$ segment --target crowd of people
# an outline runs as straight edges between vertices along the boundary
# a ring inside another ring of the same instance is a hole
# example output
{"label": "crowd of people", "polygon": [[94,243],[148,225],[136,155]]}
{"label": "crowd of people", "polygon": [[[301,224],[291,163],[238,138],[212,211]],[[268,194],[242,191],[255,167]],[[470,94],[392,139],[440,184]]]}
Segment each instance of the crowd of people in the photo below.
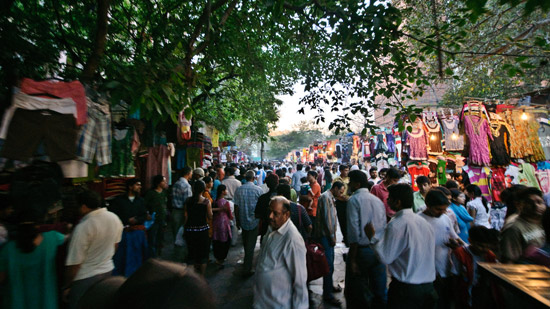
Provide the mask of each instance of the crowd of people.
{"label": "crowd of people", "polygon": [[[487,308],[507,302],[507,296],[480,275],[476,262],[541,264],[550,267],[550,211],[539,189],[517,185],[502,191],[501,198],[507,207],[506,220],[501,232],[490,228],[491,208],[477,185],[464,185],[449,179],[444,186],[433,186],[428,177],[419,176],[412,185],[404,173],[396,168],[366,170],[361,165],[327,164],[296,164],[261,165],[244,164],[213,165],[207,169],[183,167],[171,188],[163,175],[153,177],[151,187],[143,194],[140,179],[131,178],[126,183],[127,192],[107,202],[90,189],[80,189],[75,201],[82,218],[68,234],[42,228],[47,209],[36,206],[37,202],[21,203],[7,199],[0,200],[0,280],[4,308],[86,308],[101,301],[105,304],[121,303],[134,292],[145,287],[134,282],[152,276],[164,280],[166,289],[154,288],[159,299],[172,294],[175,286],[193,286],[195,293],[185,293],[201,308],[214,306],[210,291],[203,277],[212,252],[216,268],[223,268],[229,252],[241,234],[245,260],[237,274],[245,278],[254,276],[254,308],[309,308],[311,292],[308,287],[308,274],[313,265],[308,265],[306,245],[315,241],[323,249],[328,268],[323,277],[323,301],[339,307],[342,302],[334,295],[343,289],[332,281],[338,228],[349,251],[346,255],[345,299],[347,308],[451,308]],[[175,252],[185,252],[172,259],[187,266],[159,261],[163,248],[174,245]],[[165,241],[165,232],[171,233],[176,241],[172,245]],[[259,235],[260,253],[254,257]],[[67,249],[63,254],[57,249],[65,245]],[[172,302],[163,307],[176,306]]]}

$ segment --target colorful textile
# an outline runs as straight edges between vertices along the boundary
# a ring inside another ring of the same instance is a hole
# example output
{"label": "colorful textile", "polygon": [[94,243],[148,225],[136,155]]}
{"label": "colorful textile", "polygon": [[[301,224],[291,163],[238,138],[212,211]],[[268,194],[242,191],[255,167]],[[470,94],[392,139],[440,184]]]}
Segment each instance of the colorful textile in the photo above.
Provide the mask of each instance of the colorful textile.
{"label": "colorful textile", "polygon": [[144,188],[150,188],[151,186],[152,178],[157,175],[162,175],[166,178],[167,182],[169,178],[168,164],[170,157],[171,152],[166,145],[160,145],[153,147],[149,147],[148,152],[146,171],[146,176],[144,180]]}
{"label": "colorful textile", "polygon": [[538,170],[540,171],[536,171],[536,177],[540,185],[541,190],[546,194],[546,193],[550,193],[550,170]]}
{"label": "colorful textile", "polygon": [[229,202],[223,198],[216,201],[214,207],[220,210],[215,212],[214,211],[213,222],[213,234],[212,239],[216,241],[226,242],[232,238],[231,227],[230,223],[233,218],[230,208]]}
{"label": "colorful textile", "polygon": [[134,135],[134,129],[131,127],[123,130],[115,129],[112,143],[112,163],[100,167],[99,174],[100,177],[109,177],[113,176],[116,177],[121,176],[126,177],[130,177],[135,175],[134,161],[132,151],[132,143]]}
{"label": "colorful textile", "polygon": [[491,189],[492,193],[493,201],[497,202],[501,202],[500,193],[506,189],[505,168],[493,168],[492,170],[491,181]]}
{"label": "colorful textile", "polygon": [[407,138],[406,142],[409,146],[409,156],[411,160],[427,160],[428,156],[427,150],[428,146],[428,137],[425,131],[421,129],[417,129],[407,134]]}
{"label": "colorful textile", "polygon": [[490,194],[489,185],[489,177],[491,170],[487,167],[476,167],[465,165],[462,170],[467,173],[470,183],[479,186],[482,192],[482,195],[490,202],[493,200]]}
{"label": "colorful textile", "polygon": [[541,189],[540,185],[539,184],[535,175],[535,170],[533,166],[528,163],[524,163],[519,166],[519,168],[518,179],[520,184]]}
{"label": "colorful textile", "polygon": [[539,139],[545,155],[545,160],[550,160],[550,124],[541,122],[540,127],[538,131]]}
{"label": "colorful textile", "polygon": [[470,142],[469,153],[469,163],[476,165],[486,166],[490,164],[489,147],[487,137],[493,140],[490,128],[487,120],[475,115],[466,115],[464,123],[466,133],[468,136]]}
{"label": "colorful textile", "polygon": [[421,175],[425,176],[429,176],[430,172],[429,165],[427,162],[410,162],[407,164],[407,168],[411,177],[411,184],[412,186],[414,191],[418,191],[419,189],[416,183],[416,178]]}
{"label": "colorful textile", "polygon": [[444,118],[442,121],[442,125],[445,135],[445,147],[446,151],[462,151],[464,147],[464,136],[460,134],[459,128],[458,126],[460,121],[457,115],[449,118]]}
{"label": "colorful textile", "polygon": [[36,95],[38,96],[46,94],[52,96],[60,98],[71,98],[76,104],[77,114],[76,121],[77,125],[81,125],[87,122],[87,108],[85,91],[83,85],[78,81],[67,82],[53,81],[35,81],[28,78],[24,78],[21,83],[21,92],[31,95]]}
{"label": "colorful textile", "polygon": [[91,164],[95,158],[99,166],[100,166],[112,163],[111,142],[111,118],[108,105],[105,107],[88,99],[87,98],[88,108],[88,122],[81,127],[77,141],[77,150],[76,154],[78,159],[87,163]]}
{"label": "colorful textile", "polygon": [[437,169],[437,176],[439,185],[445,185],[447,181],[446,168],[446,160],[442,160],[440,159],[438,160]]}

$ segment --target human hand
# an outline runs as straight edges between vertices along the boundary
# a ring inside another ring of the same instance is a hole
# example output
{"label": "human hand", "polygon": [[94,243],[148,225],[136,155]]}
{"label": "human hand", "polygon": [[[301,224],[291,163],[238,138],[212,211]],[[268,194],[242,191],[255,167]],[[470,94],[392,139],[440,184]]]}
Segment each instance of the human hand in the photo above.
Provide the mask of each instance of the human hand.
{"label": "human hand", "polygon": [[366,235],[369,239],[373,239],[372,238],[375,234],[375,230],[374,226],[372,222],[370,222],[364,226],[364,231]]}

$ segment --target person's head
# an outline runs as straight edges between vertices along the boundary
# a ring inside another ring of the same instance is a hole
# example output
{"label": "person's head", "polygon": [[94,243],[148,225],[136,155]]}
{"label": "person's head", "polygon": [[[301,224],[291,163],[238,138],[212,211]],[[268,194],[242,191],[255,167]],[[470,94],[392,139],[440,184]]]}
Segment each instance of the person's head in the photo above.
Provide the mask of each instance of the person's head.
{"label": "person's head", "polygon": [[83,189],[76,194],[76,200],[79,211],[82,216],[86,215],[88,213],[101,207],[102,205],[102,201],[100,195],[97,193],[88,189]]}
{"label": "person's head", "polygon": [[448,207],[450,202],[445,194],[439,190],[431,189],[427,194],[425,198],[425,202],[427,207],[424,213],[429,216],[437,218],[446,213]]}
{"label": "person's head", "polygon": [[400,178],[401,178],[400,172],[395,168],[392,167],[387,170],[386,175],[384,179],[384,183],[386,186],[387,187],[393,184],[397,184],[398,183]]}
{"label": "person's head", "polygon": [[445,182],[445,187],[450,190],[453,189],[458,189],[459,187],[457,182],[453,180],[447,180],[446,184]]}
{"label": "person's head", "polygon": [[279,177],[275,174],[272,173],[266,177],[265,182],[270,191],[274,192],[276,189],[279,183]]}
{"label": "person's head", "polygon": [[308,182],[313,183],[317,181],[317,177],[318,175],[316,171],[312,170],[310,170],[307,174],[307,178]]}
{"label": "person's head", "polygon": [[205,191],[206,187],[206,186],[203,180],[198,180],[194,182],[192,190],[193,196],[193,197],[197,197],[201,195]]}
{"label": "person's head", "polygon": [[370,192],[372,188],[375,184],[372,180],[369,180],[367,186],[367,188],[369,191]]}
{"label": "person's head", "polygon": [[488,202],[485,197],[482,196],[482,192],[479,186],[472,184],[470,184],[465,188],[466,192],[466,194],[469,198],[473,200],[477,198],[481,198],[484,207],[487,213],[489,213],[489,209]]}
{"label": "person's head", "polygon": [[235,174],[236,168],[232,166],[228,167],[226,167],[225,171],[227,176],[234,176]]}
{"label": "person's head", "polygon": [[277,187],[277,195],[283,196],[284,197],[289,200],[291,199],[291,189],[290,185],[286,184],[279,184]]}
{"label": "person's head", "polygon": [[469,231],[469,237],[468,239],[470,243],[470,250],[475,254],[479,256],[485,255],[488,251],[498,243],[498,238],[497,233],[483,226],[477,225],[472,227]]}
{"label": "person's head", "polygon": [[427,176],[421,175],[416,178],[416,183],[418,187],[421,194],[425,195],[431,188],[431,182],[429,178]]}
{"label": "person's head", "polygon": [[303,185],[304,184],[308,183],[307,177],[302,177],[301,179],[300,177],[300,181]]}
{"label": "person's head", "polygon": [[202,180],[205,184],[205,189],[206,191],[210,191],[213,187],[213,180],[210,176],[206,176],[202,178]]}
{"label": "person's head", "polygon": [[527,219],[540,220],[545,211],[547,207],[544,202],[542,193],[539,189],[532,187],[528,187],[521,190],[517,193],[517,199],[521,209],[520,213],[520,217]]}
{"label": "person's head", "polygon": [[140,179],[136,178],[132,178],[128,180],[127,180],[126,184],[128,195],[132,196],[134,195],[138,195],[140,194],[142,185]]}
{"label": "person's head", "polygon": [[378,169],[375,167],[371,167],[369,171],[369,176],[370,174],[371,179],[376,179],[378,176]]}
{"label": "person's head", "polygon": [[201,168],[197,168],[193,170],[193,174],[192,179],[196,180],[199,179],[201,179],[206,176],[205,175],[204,170]]}
{"label": "person's head", "polygon": [[310,171],[311,169],[312,168],[308,165],[305,166],[305,171],[306,173]]}
{"label": "person's head", "polygon": [[461,191],[457,189],[450,189],[451,193],[451,199],[454,204],[459,205],[464,205],[466,201],[466,197],[464,193]]}
{"label": "person's head", "polygon": [[433,187],[434,190],[436,190],[440,191],[445,194],[445,195],[450,202],[452,199],[452,194],[450,190],[445,187],[439,186],[437,187]]}
{"label": "person's head", "polygon": [[338,198],[342,196],[345,192],[345,184],[339,181],[335,181],[332,185],[331,189],[330,190],[332,194],[335,198]]}
{"label": "person's head", "polygon": [[162,189],[162,190],[166,189],[168,185],[166,179],[163,175],[157,175],[153,177],[152,182],[152,189]]}
{"label": "person's head", "polygon": [[192,171],[191,167],[187,166],[186,166],[182,168],[180,172],[182,177],[188,180],[191,179]]}
{"label": "person's head", "polygon": [[339,166],[340,176],[344,178],[347,177],[348,177],[349,173],[349,166],[343,164]]}
{"label": "person's head", "polygon": [[225,171],[220,165],[219,168],[218,166],[216,170],[217,178],[217,179],[221,181],[222,180],[224,179],[225,175]]}
{"label": "person's head", "polygon": [[518,192],[527,187],[523,185],[514,185],[510,187],[503,190],[500,195],[501,200],[507,207],[506,217],[508,217],[512,214],[520,212],[521,209],[519,209],[520,205],[519,204],[516,196]]}
{"label": "person's head", "polygon": [[303,167],[303,165],[301,164],[297,164],[296,169],[298,170],[296,171],[301,171]]}
{"label": "person's head", "polygon": [[387,171],[388,171],[388,168],[382,168],[379,172],[380,177],[383,181],[385,179]]}
{"label": "person's head", "polygon": [[253,182],[256,176],[256,174],[253,170],[249,170],[245,173],[244,177],[245,175],[245,180],[248,182]]}
{"label": "person's head", "polygon": [[392,210],[397,211],[404,209],[411,209],[414,204],[414,198],[413,191],[411,186],[407,184],[395,184],[388,187],[388,196],[387,200],[388,204]]}
{"label": "person's head", "polygon": [[270,224],[273,230],[277,230],[284,224],[285,224],[290,217],[290,203],[285,197],[281,196],[276,196],[271,199],[270,204],[270,208],[271,212],[269,217],[270,219]]}
{"label": "person's head", "polygon": [[368,180],[366,174],[358,170],[354,170],[356,171],[351,171],[349,174],[349,184],[348,186],[351,191],[351,192],[355,192],[357,190],[361,188],[367,188],[368,184]]}
{"label": "person's head", "polygon": [[332,173],[331,173],[329,168],[327,167],[325,168],[324,169],[324,179],[326,182],[327,183],[332,183],[333,179],[332,177]]}
{"label": "person's head", "polygon": [[216,198],[219,199],[224,198],[227,193],[227,189],[226,185],[220,184],[217,188],[217,193]]}

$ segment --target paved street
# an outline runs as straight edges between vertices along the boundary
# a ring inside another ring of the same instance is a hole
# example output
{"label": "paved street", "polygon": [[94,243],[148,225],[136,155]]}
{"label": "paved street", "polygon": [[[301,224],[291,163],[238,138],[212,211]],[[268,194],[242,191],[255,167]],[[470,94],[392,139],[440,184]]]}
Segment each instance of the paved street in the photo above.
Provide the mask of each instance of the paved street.
{"label": "paved street", "polygon": [[[210,284],[213,291],[216,296],[220,309],[243,308],[251,308],[253,301],[253,288],[254,276],[245,278],[238,275],[244,256],[244,251],[241,236],[239,235],[237,244],[230,249],[224,268],[220,269],[213,263],[214,259],[212,253],[206,272],[206,278]],[[345,269],[345,264],[343,260],[343,253],[348,251],[341,241],[342,237],[340,231],[338,231],[338,242],[335,249],[335,263],[334,282],[344,289]],[[310,283],[310,308],[337,308],[328,304],[324,304],[322,300],[322,278]],[[161,256],[165,259],[181,261],[182,252],[174,251],[172,246],[168,245]],[[172,244],[172,233],[166,232],[166,244]],[[345,304],[343,292],[334,294]],[[255,257],[257,257],[260,247],[259,237],[255,251]],[[344,304],[341,308],[345,308]]]}

